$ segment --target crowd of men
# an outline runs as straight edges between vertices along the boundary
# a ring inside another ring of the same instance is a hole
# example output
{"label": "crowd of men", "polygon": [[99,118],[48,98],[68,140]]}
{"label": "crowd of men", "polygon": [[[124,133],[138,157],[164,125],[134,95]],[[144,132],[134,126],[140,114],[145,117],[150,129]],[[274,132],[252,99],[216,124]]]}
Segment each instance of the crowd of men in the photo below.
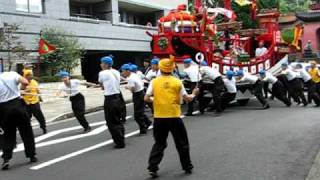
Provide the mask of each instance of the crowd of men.
{"label": "crowd of men", "polygon": [[[79,90],[79,85],[101,87],[104,93],[105,102],[104,107],[105,119],[116,148],[125,148],[125,129],[124,125],[126,108],[124,100],[120,90],[120,82],[124,80],[127,82],[125,88],[131,91],[134,105],[134,118],[140,130],[141,135],[146,134],[152,122],[145,113],[145,108],[151,108],[154,117],[153,132],[155,142],[150,154],[148,170],[152,177],[157,177],[158,166],[162,159],[168,133],[171,132],[179,154],[182,167],[186,173],[192,173],[193,166],[190,157],[187,132],[181,119],[181,105],[183,101],[187,103],[187,111],[186,116],[193,116],[195,101],[198,101],[200,113],[204,114],[206,110],[213,109],[218,113],[222,113],[231,101],[235,100],[237,92],[237,83],[245,83],[249,85],[248,89],[258,100],[264,109],[270,108],[267,98],[271,91],[271,98],[277,98],[287,106],[291,106],[291,98],[300,106],[306,106],[313,101],[316,106],[320,106],[320,73],[315,62],[311,62],[308,71],[300,63],[292,67],[285,63],[281,65],[282,71],[275,75],[262,70],[256,76],[242,70],[234,71],[228,70],[224,76],[216,69],[209,67],[207,62],[203,61],[198,64],[189,58],[183,60],[184,67],[181,72],[174,61],[174,57],[164,59],[154,58],[150,61],[144,62],[144,67],[139,70],[138,66],[133,64],[125,64],[121,66],[120,71],[113,69],[113,56],[106,56],[101,59],[101,70],[98,77],[99,84],[85,82],[75,79],[70,79],[70,74],[64,70],[59,73],[62,81],[57,96],[69,97],[75,117],[83,127],[85,133],[92,130],[85,117],[85,98]],[[41,98],[38,83],[33,78],[32,70],[25,69],[22,76],[14,72],[5,72],[0,75],[0,124],[3,142],[2,148],[3,154],[2,170],[7,170],[16,144],[16,128],[20,133],[25,149],[26,156],[32,162],[37,162],[34,137],[30,122],[32,115],[38,120],[43,133],[47,133],[45,118],[41,110],[40,104]],[[308,93],[306,98],[304,92],[306,88]]]}

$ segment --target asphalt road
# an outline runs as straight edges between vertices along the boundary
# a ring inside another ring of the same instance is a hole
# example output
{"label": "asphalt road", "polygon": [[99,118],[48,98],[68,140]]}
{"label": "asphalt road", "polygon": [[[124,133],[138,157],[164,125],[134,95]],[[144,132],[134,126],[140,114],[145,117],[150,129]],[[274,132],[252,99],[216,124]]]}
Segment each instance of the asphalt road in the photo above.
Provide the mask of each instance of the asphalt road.
{"label": "asphalt road", "polygon": [[[191,180],[303,180],[308,175],[314,159],[320,148],[320,128],[319,109],[310,106],[306,108],[300,107],[287,108],[275,101],[271,102],[272,108],[265,110],[259,110],[260,105],[254,100],[244,107],[230,107],[226,112],[219,116],[209,112],[204,115],[184,118],[189,135],[191,147],[191,157],[195,167],[193,175],[185,175],[181,169],[176,151],[171,136],[169,140],[164,159],[161,164],[159,173],[160,179],[167,180],[178,179]],[[25,159],[22,147],[19,143],[10,166],[10,171],[0,171],[1,180],[90,180],[142,180],[149,179],[146,169],[148,156],[153,143],[152,131],[148,131],[148,135],[142,136],[137,135],[138,126],[130,116],[126,125],[127,141],[127,148],[119,150],[114,149],[109,133],[106,129],[102,111],[87,116],[90,123],[94,125],[91,134],[81,134],[82,130],[76,120],[70,119],[66,121],[50,124],[48,128],[49,132],[47,135],[40,135],[41,131],[35,127],[39,162],[32,164],[28,164],[28,159]],[[132,105],[128,105],[128,116],[132,115]]]}

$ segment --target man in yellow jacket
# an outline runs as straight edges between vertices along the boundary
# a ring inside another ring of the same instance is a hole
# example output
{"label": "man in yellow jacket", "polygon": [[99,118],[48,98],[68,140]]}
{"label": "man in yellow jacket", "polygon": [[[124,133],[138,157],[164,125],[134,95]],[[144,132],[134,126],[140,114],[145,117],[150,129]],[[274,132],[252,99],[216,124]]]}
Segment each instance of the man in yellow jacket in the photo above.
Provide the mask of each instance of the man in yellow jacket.
{"label": "man in yellow jacket", "polygon": [[320,95],[320,72],[317,66],[317,65],[316,61],[311,61],[310,63],[311,67],[309,71],[310,76],[311,74],[312,79],[316,84],[317,93],[319,93]]}
{"label": "man in yellow jacket", "polygon": [[167,142],[168,133],[171,132],[178,152],[180,157],[180,161],[183,169],[187,174],[191,174],[193,167],[190,157],[189,143],[186,129],[181,118],[181,106],[182,98],[188,102],[192,101],[199,91],[197,87],[190,96],[187,93],[181,81],[173,76],[172,73],[175,67],[173,59],[162,59],[159,64],[159,67],[162,75],[154,79],[151,82],[146,93],[145,100],[146,102],[153,103],[154,109],[154,119],[153,132],[155,143],[151,151],[148,164],[149,175],[154,178],[158,177],[158,175],[159,165],[163,157]]}
{"label": "man in yellow jacket", "polygon": [[30,117],[30,119],[33,115],[37,120],[38,121],[43,132],[43,134],[46,134],[47,133],[46,124],[45,118],[42,112],[40,105],[40,99],[41,99],[39,95],[40,93],[38,86],[38,82],[37,81],[33,79],[33,74],[32,70],[27,69],[23,71],[23,73],[24,77],[28,80],[29,84],[26,88],[22,94],[23,96],[24,102],[25,102],[28,114]]}

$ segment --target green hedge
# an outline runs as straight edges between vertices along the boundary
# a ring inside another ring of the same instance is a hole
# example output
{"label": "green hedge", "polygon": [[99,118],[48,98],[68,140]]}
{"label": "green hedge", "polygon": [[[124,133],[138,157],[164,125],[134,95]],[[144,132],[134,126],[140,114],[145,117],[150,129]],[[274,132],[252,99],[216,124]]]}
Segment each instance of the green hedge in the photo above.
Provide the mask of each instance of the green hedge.
{"label": "green hedge", "polygon": [[[62,79],[58,76],[43,76],[39,77],[35,77],[36,80],[41,83],[45,83],[56,82],[60,82],[61,80]],[[83,80],[83,76],[79,75],[77,76],[71,76],[71,79],[78,79]]]}

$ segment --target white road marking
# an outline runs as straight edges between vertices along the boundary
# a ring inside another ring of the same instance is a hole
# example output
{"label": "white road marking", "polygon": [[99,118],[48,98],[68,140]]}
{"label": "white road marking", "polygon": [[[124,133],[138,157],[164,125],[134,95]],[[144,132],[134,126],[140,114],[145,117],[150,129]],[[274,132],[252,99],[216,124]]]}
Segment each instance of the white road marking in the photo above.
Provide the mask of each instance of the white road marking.
{"label": "white road marking", "polygon": [[83,138],[96,135],[101,133],[108,129],[106,126],[102,126],[100,127],[95,129],[88,133],[76,135],[63,138],[61,138],[45,142],[37,144],[36,145],[37,148],[42,147],[48,146],[51,145],[65,142],[74,140]]}
{"label": "white road marking", "polygon": [[195,115],[200,113],[200,111],[195,111],[191,114]]}
{"label": "white road marking", "polygon": [[[47,123],[47,126],[58,124],[59,124],[67,122],[74,121],[75,119],[75,117],[74,117],[64,120],[53,122]],[[101,111],[96,111],[98,112],[91,113],[85,116],[90,116],[96,114],[101,113]],[[127,116],[126,118],[127,120],[133,117],[134,116]],[[36,128],[40,128],[38,124],[36,127]]]}
{"label": "white road marking", "polygon": [[[73,118],[69,118],[64,120],[53,122],[51,122],[47,123],[47,126],[58,124],[67,122],[74,121],[75,119],[75,117],[71,117]],[[99,110],[101,111],[98,111],[86,114],[86,116],[90,116],[98,114],[102,112],[103,112],[103,110]],[[128,106],[126,107],[133,105],[133,103],[129,103],[125,105]],[[36,128],[40,128],[38,123],[37,125],[35,125]],[[57,118],[59,117],[61,116],[57,116]],[[131,115],[130,118],[132,117]]]}
{"label": "white road marking", "polygon": [[127,107],[131,105],[133,105],[133,103],[127,103],[126,105]]}
{"label": "white road marking", "polygon": [[[111,139],[104,142],[88,147],[65,155],[48,161],[42,163],[37,165],[30,168],[32,170],[38,170],[49,166],[60,162],[77,156],[94,150],[102,147],[105,146],[109,145],[113,143],[113,140]],[[140,130],[136,130],[136,131],[129,133],[125,135],[125,138],[128,138],[133,136],[139,134]],[[193,114],[197,114],[201,112],[198,111],[194,111]],[[149,130],[153,128],[153,126],[151,126],[150,125]],[[183,116],[182,114],[181,118],[185,118],[184,114]]]}
{"label": "white road marking", "polygon": [[[93,146],[91,146],[87,148],[82,149],[66,155],[59,157],[43,163],[37,165],[30,168],[32,170],[38,170],[43,168],[57,163],[65,160],[82,154],[102,147],[113,143],[113,140],[107,140],[107,141],[97,144]],[[138,130],[135,131],[125,135],[126,138],[139,134],[140,131]],[[149,129],[151,129],[150,127]]]}
{"label": "white road marking", "polygon": [[[76,135],[63,138],[61,138],[49,141],[37,144],[36,143],[36,148],[43,147],[51,145],[69,141],[77,139],[85,138],[86,137],[95,135],[99,134],[104,131],[108,129],[106,126],[102,126],[89,132],[90,133]],[[62,133],[80,129],[84,128],[81,126],[76,126],[74,127],[66,128],[50,132],[47,134],[35,138],[35,143],[39,142],[44,140]],[[24,147],[23,143],[21,143],[16,146],[18,147],[14,149],[14,152],[19,152],[24,151]],[[91,123],[90,126],[92,127],[106,124],[106,122],[105,121],[101,121],[99,122]],[[132,117],[133,116],[127,116],[126,119],[128,119]],[[0,152],[0,157],[2,154],[2,152]]]}

